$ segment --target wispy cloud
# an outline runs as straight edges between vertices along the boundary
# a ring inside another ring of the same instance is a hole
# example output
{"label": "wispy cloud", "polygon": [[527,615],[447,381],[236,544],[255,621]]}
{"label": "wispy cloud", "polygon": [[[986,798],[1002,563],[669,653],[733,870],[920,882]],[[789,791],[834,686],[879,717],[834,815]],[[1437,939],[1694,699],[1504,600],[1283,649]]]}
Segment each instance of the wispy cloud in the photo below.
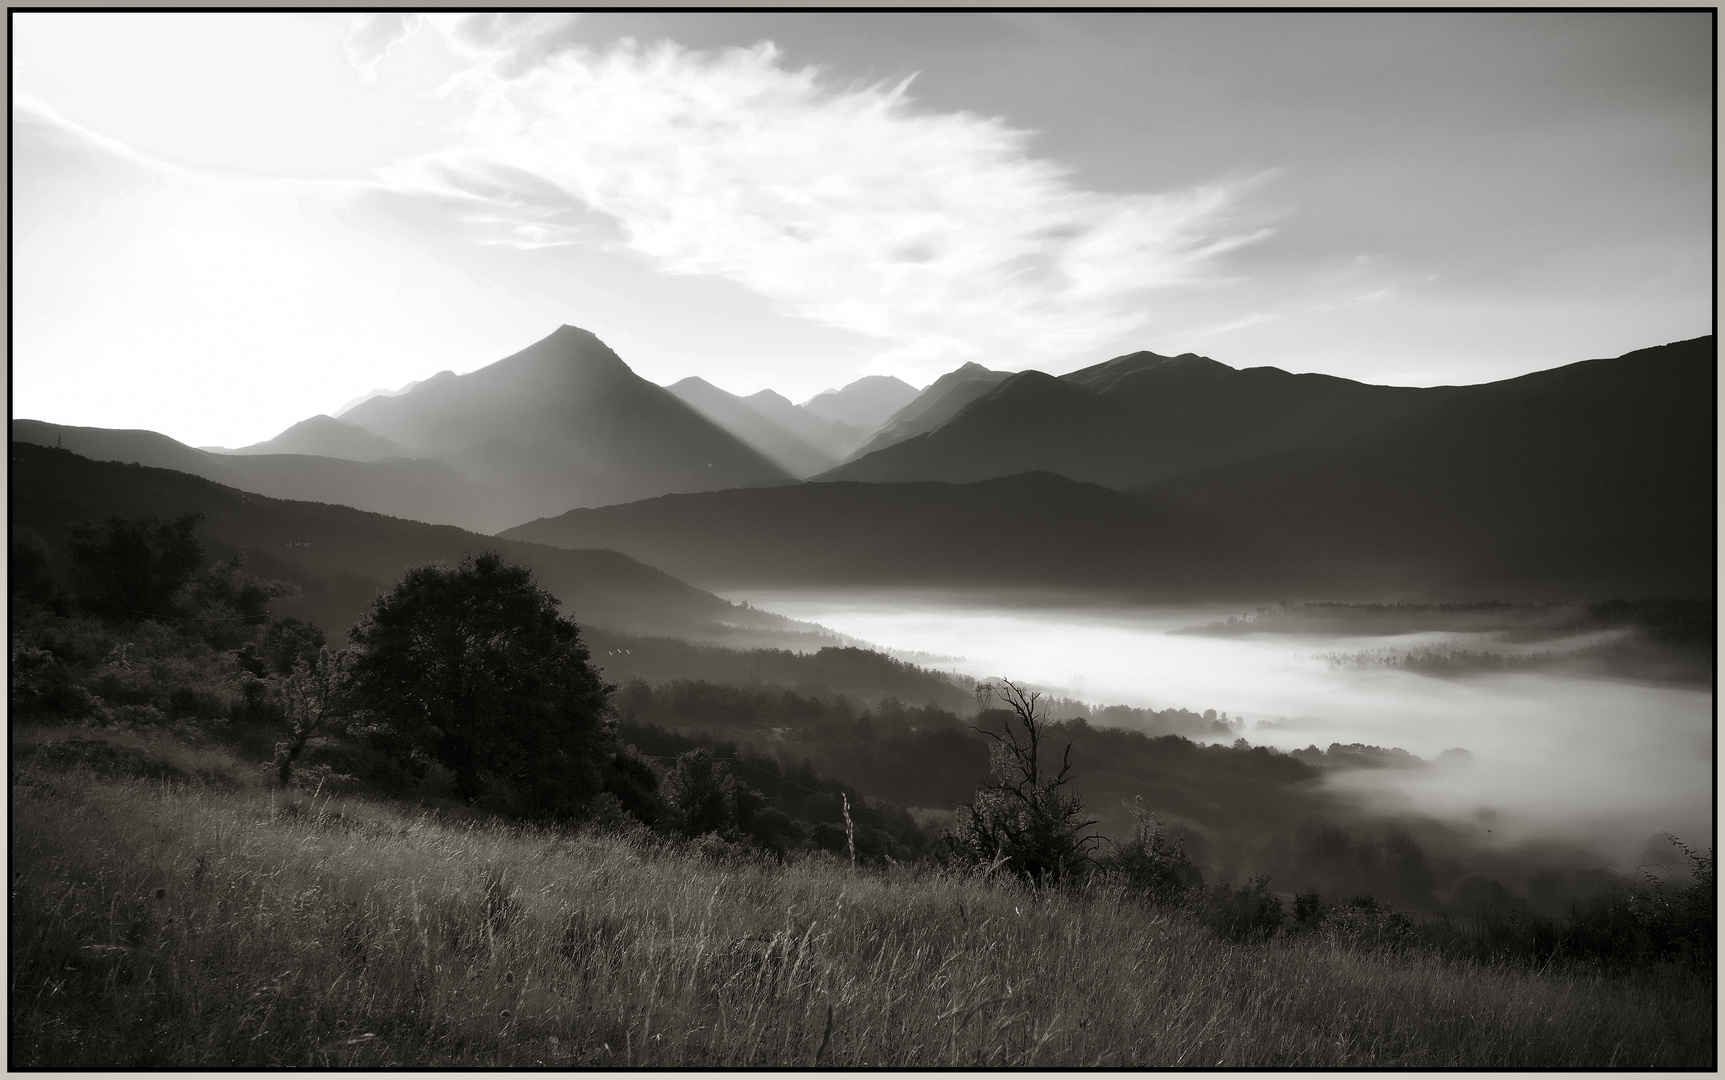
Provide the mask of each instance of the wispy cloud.
{"label": "wispy cloud", "polygon": [[1200,327],[1173,335],[1176,341],[1200,341],[1234,331],[1275,321],[1281,316],[1273,313],[1258,312],[1220,323]]}
{"label": "wispy cloud", "polygon": [[[463,137],[456,147],[386,169],[383,181],[401,191],[456,201],[483,240],[523,247],[604,243],[633,252],[667,273],[717,275],[757,291],[784,312],[879,338],[877,369],[929,375],[972,356],[1022,363],[1084,350],[1146,322],[1149,291],[1212,276],[1215,257],[1266,234],[1246,223],[1241,195],[1261,178],[1228,180],[1176,192],[1112,194],[1084,190],[1063,167],[1030,154],[1027,134],[998,119],[919,108],[905,83],[833,87],[814,69],[791,69],[771,43],[714,53],[624,41],[599,50],[579,43],[566,16],[425,16],[419,20],[476,63],[443,89],[466,105]],[[394,42],[391,28],[355,31],[366,42]],[[376,65],[375,49],[354,52],[356,66]],[[593,229],[593,212],[615,223],[615,229]]]}
{"label": "wispy cloud", "polygon": [[396,46],[418,28],[419,15],[397,12],[376,12],[355,17],[345,42],[347,57],[363,82],[375,82],[378,77],[378,66]]}

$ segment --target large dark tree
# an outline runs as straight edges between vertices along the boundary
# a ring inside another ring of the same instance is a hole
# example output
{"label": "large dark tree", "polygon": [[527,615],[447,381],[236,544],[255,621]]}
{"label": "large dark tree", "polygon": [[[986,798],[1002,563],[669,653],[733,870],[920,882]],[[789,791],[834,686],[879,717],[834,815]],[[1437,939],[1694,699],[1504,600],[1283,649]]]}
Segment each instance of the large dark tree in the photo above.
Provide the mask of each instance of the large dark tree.
{"label": "large dark tree", "polygon": [[511,791],[521,812],[542,817],[579,817],[602,788],[616,745],[609,707],[610,688],[593,668],[575,623],[557,614],[558,600],[535,585],[530,571],[486,552],[455,567],[431,565],[411,569],[391,592],[377,597],[372,611],[349,634],[355,649],[348,699],[373,726],[381,745],[393,746],[420,764],[435,761],[453,771],[457,796],[472,801],[495,780]]}

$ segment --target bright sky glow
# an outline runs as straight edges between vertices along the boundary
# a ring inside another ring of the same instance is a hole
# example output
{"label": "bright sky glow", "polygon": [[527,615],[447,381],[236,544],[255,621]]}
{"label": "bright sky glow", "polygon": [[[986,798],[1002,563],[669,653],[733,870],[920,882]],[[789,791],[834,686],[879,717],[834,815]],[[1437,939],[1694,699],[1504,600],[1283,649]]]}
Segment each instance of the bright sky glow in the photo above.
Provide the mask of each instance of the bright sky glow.
{"label": "bright sky glow", "polygon": [[789,15],[755,14],[435,15],[32,13],[14,16],[14,415],[67,423],[151,428],[195,444],[244,445],[374,388],[486,365],[566,322],[592,329],[655,382],[696,375],[739,393],[772,387],[797,400],[865,374],[893,373],[919,385],[964,362],[1061,372],[1142,347],[1396,383],[1476,382],[1707,333],[1712,299],[1710,23],[1703,14],[1402,15]]}

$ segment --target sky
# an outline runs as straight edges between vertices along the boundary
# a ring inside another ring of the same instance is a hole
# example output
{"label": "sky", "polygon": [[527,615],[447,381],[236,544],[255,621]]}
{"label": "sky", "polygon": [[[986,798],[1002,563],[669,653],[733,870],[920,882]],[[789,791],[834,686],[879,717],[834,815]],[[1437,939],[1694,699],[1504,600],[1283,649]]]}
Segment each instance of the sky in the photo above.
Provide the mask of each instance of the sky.
{"label": "sky", "polygon": [[781,13],[435,14],[41,12],[13,14],[13,415],[69,424],[153,429],[194,445],[244,446],[372,390],[492,363],[568,323],[594,331],[643,377],[665,384],[694,374],[737,394],[772,388],[797,401],[868,374],[894,374],[919,387],[963,363],[1061,373],[1141,349],[1405,385],[1481,382],[1710,333],[1713,282],[1712,18],[1704,13]]}

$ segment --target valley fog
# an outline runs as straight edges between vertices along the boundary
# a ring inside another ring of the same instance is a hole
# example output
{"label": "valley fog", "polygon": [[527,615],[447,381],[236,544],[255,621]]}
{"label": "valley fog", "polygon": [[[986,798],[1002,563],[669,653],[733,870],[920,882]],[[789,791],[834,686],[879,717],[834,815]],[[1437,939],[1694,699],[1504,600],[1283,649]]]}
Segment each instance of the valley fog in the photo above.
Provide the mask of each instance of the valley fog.
{"label": "valley fog", "polygon": [[[1711,843],[1711,693],[1704,688],[1550,673],[1492,673],[1450,678],[1334,663],[1334,656],[1447,645],[1479,649],[1487,635],[1432,632],[1371,637],[1252,633],[1229,636],[1170,635],[1168,631],[1239,616],[1243,606],[1113,609],[861,591],[857,592],[752,592],[736,598],[797,619],[813,621],[928,668],[981,678],[1002,677],[1094,704],[1225,712],[1236,737],[1286,750],[1338,742],[1400,747],[1435,764],[1425,769],[1362,769],[1330,774],[1326,782],[1375,811],[1435,817],[1477,831],[1479,841],[1495,848],[1554,840],[1582,845],[1626,869],[1640,862],[1649,839],[1667,831],[1697,844]],[[1466,763],[1436,762],[1441,752],[1460,746],[1473,755]],[[1600,639],[1596,635],[1547,644],[1552,648],[1576,648]]]}

